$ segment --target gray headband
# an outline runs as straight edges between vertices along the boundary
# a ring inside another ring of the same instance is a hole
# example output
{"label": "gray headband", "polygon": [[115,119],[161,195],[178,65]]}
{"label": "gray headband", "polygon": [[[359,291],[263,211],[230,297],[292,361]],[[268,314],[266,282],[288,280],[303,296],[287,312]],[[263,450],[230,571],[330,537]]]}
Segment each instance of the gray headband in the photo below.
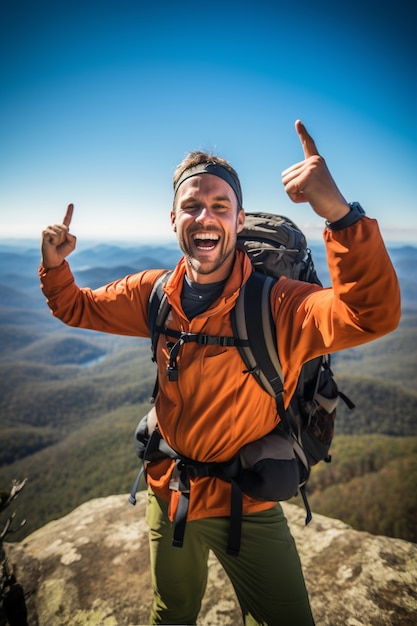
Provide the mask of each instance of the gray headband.
{"label": "gray headband", "polygon": [[242,208],[242,193],[239,184],[231,173],[226,168],[219,164],[203,163],[186,169],[180,177],[174,188],[174,195],[176,194],[180,185],[186,180],[196,175],[206,173],[214,175],[219,177],[229,184],[229,186],[233,189],[238,201],[239,209]]}

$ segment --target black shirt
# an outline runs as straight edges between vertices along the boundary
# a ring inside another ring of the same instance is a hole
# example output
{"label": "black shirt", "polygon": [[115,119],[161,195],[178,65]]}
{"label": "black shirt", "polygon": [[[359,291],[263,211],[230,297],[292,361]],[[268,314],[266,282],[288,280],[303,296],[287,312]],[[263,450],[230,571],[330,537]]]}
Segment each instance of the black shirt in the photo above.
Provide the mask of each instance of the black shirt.
{"label": "black shirt", "polygon": [[220,297],[227,279],[219,282],[204,284],[191,281],[186,275],[185,277],[181,297],[182,308],[188,319],[190,320],[206,310]]}

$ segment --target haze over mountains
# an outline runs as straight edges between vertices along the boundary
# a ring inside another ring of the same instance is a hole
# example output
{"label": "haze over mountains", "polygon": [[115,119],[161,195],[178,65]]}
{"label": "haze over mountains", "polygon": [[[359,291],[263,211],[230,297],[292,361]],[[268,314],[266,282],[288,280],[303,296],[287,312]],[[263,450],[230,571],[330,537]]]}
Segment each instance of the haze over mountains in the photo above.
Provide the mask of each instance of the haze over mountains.
{"label": "haze over mountains", "polygon": [[[40,290],[37,270],[40,256],[38,244],[0,244],[0,433],[0,486],[6,488],[13,478],[29,477],[28,485],[19,500],[19,507],[29,521],[23,533],[28,534],[46,522],[67,513],[90,498],[129,492],[138,467],[133,446],[133,432],[139,417],[147,410],[155,372],[147,340],[112,336],[67,327],[50,314]],[[311,481],[311,502],[318,512],[339,517],[356,528],[417,541],[415,526],[417,499],[414,486],[417,480],[417,284],[414,269],[417,265],[417,248],[412,246],[388,248],[402,285],[403,317],[398,331],[375,342],[334,356],[333,365],[340,388],[355,401],[357,408],[351,413],[341,404],[338,414],[332,465],[319,465]],[[154,267],[172,268],[180,257],[178,247],[174,244],[132,246],[100,244],[81,248],[68,258],[78,284],[94,288],[132,272]],[[324,246],[313,244],[312,249],[317,271],[324,284],[328,284]],[[367,507],[363,507],[365,488]]]}

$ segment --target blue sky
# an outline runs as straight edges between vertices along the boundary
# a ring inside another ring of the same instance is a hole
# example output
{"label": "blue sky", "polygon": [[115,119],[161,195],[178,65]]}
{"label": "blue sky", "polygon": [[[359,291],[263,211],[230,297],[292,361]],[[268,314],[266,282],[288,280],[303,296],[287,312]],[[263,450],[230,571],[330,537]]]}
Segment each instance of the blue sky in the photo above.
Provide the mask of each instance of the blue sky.
{"label": "blue sky", "polygon": [[304,0],[283,7],[280,1],[236,2],[142,2],[130,0],[73,1],[3,0],[0,11],[0,238],[37,239],[45,225],[62,220],[67,202],[76,204],[72,230],[81,241],[150,241],[157,238],[175,241],[168,222],[172,199],[171,180],[176,165],[190,149],[207,149],[231,161],[241,177],[245,210],[277,212],[291,216],[312,240],[320,237],[322,222],[308,206],[292,204],[281,187],[281,171],[303,158],[293,122],[300,117],[310,131],[346,199],[360,201],[369,215],[378,219],[386,240],[417,243],[417,220],[416,7],[407,1],[387,2]]}

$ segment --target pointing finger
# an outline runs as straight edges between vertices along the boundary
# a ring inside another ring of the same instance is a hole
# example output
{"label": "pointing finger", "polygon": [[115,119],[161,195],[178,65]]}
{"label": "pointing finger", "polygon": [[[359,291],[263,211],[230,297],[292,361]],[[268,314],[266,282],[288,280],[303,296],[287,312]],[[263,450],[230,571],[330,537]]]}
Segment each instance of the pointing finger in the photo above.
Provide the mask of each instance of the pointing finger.
{"label": "pointing finger", "polygon": [[304,155],[306,159],[312,156],[319,154],[318,150],[314,141],[307,131],[303,123],[298,119],[295,124],[296,131],[298,135],[304,151]]}
{"label": "pointing finger", "polygon": [[69,228],[72,218],[74,207],[74,206],[71,202],[69,205],[68,203],[67,209],[63,222],[63,224]]}

